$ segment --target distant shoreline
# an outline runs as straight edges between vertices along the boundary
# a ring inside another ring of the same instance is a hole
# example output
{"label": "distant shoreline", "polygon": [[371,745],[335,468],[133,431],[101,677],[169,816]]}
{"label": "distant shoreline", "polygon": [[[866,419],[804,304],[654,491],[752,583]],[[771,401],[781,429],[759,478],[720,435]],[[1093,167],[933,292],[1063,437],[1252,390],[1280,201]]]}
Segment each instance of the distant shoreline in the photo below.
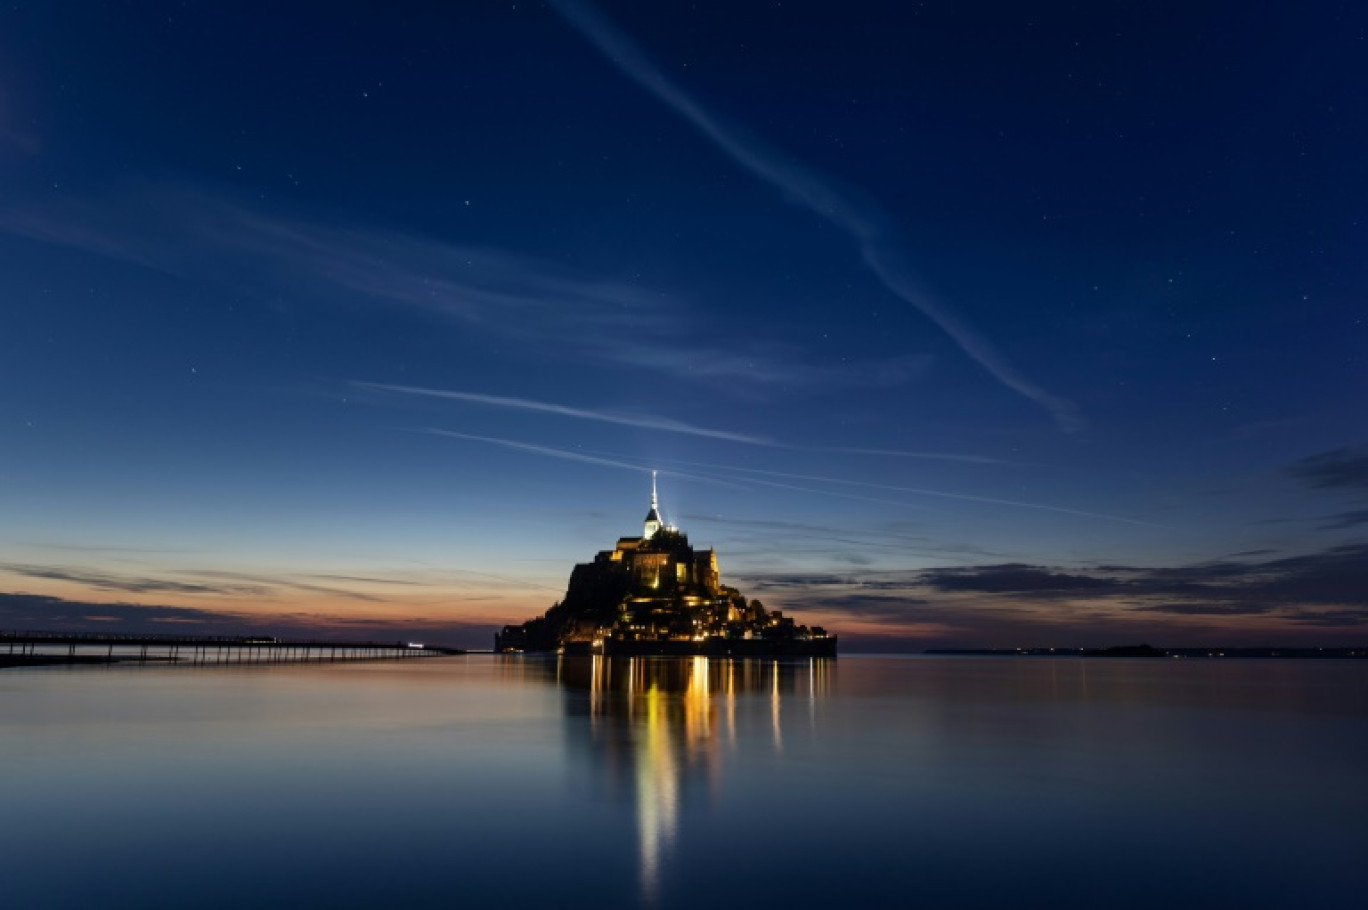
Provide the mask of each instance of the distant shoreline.
{"label": "distant shoreline", "polygon": [[944,656],[968,656],[1093,657],[1112,658],[1119,657],[1204,659],[1368,659],[1368,646],[1355,648],[1347,647],[1192,647],[1158,648],[1147,645],[1101,648],[1026,648],[926,649],[922,654]]}

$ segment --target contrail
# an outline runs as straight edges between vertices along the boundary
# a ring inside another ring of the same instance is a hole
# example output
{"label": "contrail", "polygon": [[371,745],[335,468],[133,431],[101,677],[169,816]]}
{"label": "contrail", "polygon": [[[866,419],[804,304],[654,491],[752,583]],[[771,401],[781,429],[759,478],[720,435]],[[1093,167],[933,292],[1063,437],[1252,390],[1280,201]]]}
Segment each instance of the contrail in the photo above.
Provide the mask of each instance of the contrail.
{"label": "contrail", "polygon": [[[661,470],[671,475],[707,483],[736,487],[738,483],[752,484],[816,495],[884,504],[890,501],[884,498],[802,487],[773,480],[760,479],[765,477],[853,486],[869,489],[1038,510],[1147,527],[1162,527],[1151,522],[1045,504],[995,498],[821,476],[799,474],[673,459],[664,464],[686,465],[749,475],[743,478],[720,479],[672,470]],[[649,472],[653,468],[619,460],[611,453],[598,452],[587,454],[494,437],[482,436],[426,427],[423,431],[431,434],[497,445],[529,453],[640,472]],[[916,503],[902,503],[919,508],[930,508]]]}
{"label": "contrail", "polygon": [[701,427],[663,417],[622,415],[609,412],[595,411],[528,399],[408,386],[356,381],[352,385],[374,390],[463,401],[492,406],[518,409],[628,426],[686,434],[763,446],[773,446],[777,444],[763,437]]}
{"label": "contrail", "polygon": [[547,590],[559,591],[563,588],[530,582],[523,579],[466,569],[434,564],[409,557],[396,557],[401,561],[410,563],[443,572],[450,572],[460,574],[465,574],[502,581],[518,586],[526,586],[546,589]]}
{"label": "contrail", "polygon": [[[642,465],[606,458],[501,438],[467,434],[436,428],[424,428],[422,432],[442,436],[486,443],[544,456],[646,473],[650,473],[655,469]],[[677,471],[661,470],[659,473],[732,488],[742,488],[741,482],[708,477]]]}
{"label": "contrail", "polygon": [[[843,485],[932,497],[1040,510],[1147,527],[1164,527],[1154,523],[1112,515],[1045,504],[972,495],[823,476],[791,473],[677,459],[671,459],[670,463],[750,475]],[[752,476],[747,478],[748,482],[817,494],[881,502],[888,500],[811,489],[761,480]]]}
{"label": "contrail", "polygon": [[487,443],[530,453],[593,464],[649,473],[651,469],[643,466],[605,458],[581,454],[569,451],[520,442],[514,440],[463,433],[435,428],[424,428],[423,432],[435,435]]}
{"label": "contrail", "polygon": [[593,7],[578,0],[549,0],[550,5],[623,73],[685,119],[737,163],[784,194],[846,232],[857,243],[866,265],[889,291],[920,311],[958,344],[965,353],[1002,384],[1044,408],[1065,431],[1075,431],[1084,425],[1077,408],[1071,401],[1044,390],[1021,373],[974,327],[927,292],[893,236],[884,215],[871,203],[839,189],[817,173],[793,163],[724,123],[668,78],[635,42]]}
{"label": "contrail", "polygon": [[[486,443],[538,455],[647,473],[657,469],[614,459],[590,455],[501,438],[467,434],[435,428],[424,428],[423,432],[442,436]],[[671,470],[660,469],[660,473],[707,483],[746,490],[746,485],[756,485],[789,490],[810,494],[859,501],[887,504],[887,499],[833,491],[807,488],[779,482],[751,477],[727,480]],[[695,463],[700,466],[720,468],[724,470],[747,470]]]}
{"label": "contrail", "polygon": [[1030,463],[979,455],[872,448],[846,447],[816,447],[803,450],[839,454],[848,454],[951,461],[978,464],[991,464],[1024,466]]}
{"label": "contrail", "polygon": [[683,461],[678,463],[748,474],[845,485],[981,503],[1049,511],[1058,513],[1148,527],[1163,527],[1153,523],[1111,515],[1045,504],[924,489],[820,476],[806,475]]}
{"label": "contrail", "polygon": [[805,446],[787,443],[761,436],[700,427],[663,417],[625,415],[579,408],[529,399],[363,381],[351,381],[353,386],[370,390],[431,397],[551,414],[561,416],[706,437],[770,448],[826,453],[906,457],[983,464],[1021,464],[987,456],[877,449]]}

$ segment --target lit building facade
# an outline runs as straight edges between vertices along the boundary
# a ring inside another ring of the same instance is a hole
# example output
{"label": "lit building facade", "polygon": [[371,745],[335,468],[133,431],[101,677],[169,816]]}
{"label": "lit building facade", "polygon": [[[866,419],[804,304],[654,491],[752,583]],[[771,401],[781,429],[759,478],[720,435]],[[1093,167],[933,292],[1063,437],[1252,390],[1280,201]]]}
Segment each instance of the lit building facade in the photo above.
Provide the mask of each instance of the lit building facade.
{"label": "lit building facade", "polygon": [[640,537],[621,537],[613,549],[599,552],[592,561],[574,566],[565,597],[543,616],[518,625],[506,626],[495,638],[496,651],[595,651],[631,654],[791,654],[834,656],[836,641],[821,629],[801,626],[778,611],[767,611],[759,601],[749,601],[736,589],[720,584],[717,555],[713,550],[695,550],[684,533],[661,521],[653,472],[651,505]]}

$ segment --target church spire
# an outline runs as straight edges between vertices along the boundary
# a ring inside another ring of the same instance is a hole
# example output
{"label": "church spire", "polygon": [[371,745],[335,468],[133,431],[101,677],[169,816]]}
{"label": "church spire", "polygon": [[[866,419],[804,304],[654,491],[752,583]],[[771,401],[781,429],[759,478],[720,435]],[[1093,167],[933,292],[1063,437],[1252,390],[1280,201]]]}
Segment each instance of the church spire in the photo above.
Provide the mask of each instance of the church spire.
{"label": "church spire", "polygon": [[662,528],[662,523],[658,511],[658,503],[656,483],[656,471],[652,470],[652,481],[651,504],[650,509],[644,523],[643,538],[649,539]]}

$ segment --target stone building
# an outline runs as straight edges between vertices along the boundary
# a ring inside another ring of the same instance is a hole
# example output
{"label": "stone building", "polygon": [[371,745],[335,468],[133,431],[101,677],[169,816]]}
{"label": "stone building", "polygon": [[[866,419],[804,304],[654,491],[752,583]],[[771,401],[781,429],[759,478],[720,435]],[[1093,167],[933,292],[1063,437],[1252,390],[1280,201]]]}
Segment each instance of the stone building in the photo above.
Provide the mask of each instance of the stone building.
{"label": "stone building", "polygon": [[[717,555],[713,550],[694,550],[685,534],[661,521],[654,471],[650,504],[640,537],[621,537],[613,549],[599,552],[592,561],[574,566],[564,599],[550,608],[544,616],[518,625],[506,626],[495,638],[495,651],[595,651],[631,653],[731,653],[737,650],[762,652],[761,643],[790,643],[779,648],[783,653],[798,653],[813,649],[834,654],[835,641],[818,628],[810,630],[778,612],[767,611],[759,601],[748,601],[738,590],[720,583]],[[814,646],[799,647],[799,643],[821,642]]]}

